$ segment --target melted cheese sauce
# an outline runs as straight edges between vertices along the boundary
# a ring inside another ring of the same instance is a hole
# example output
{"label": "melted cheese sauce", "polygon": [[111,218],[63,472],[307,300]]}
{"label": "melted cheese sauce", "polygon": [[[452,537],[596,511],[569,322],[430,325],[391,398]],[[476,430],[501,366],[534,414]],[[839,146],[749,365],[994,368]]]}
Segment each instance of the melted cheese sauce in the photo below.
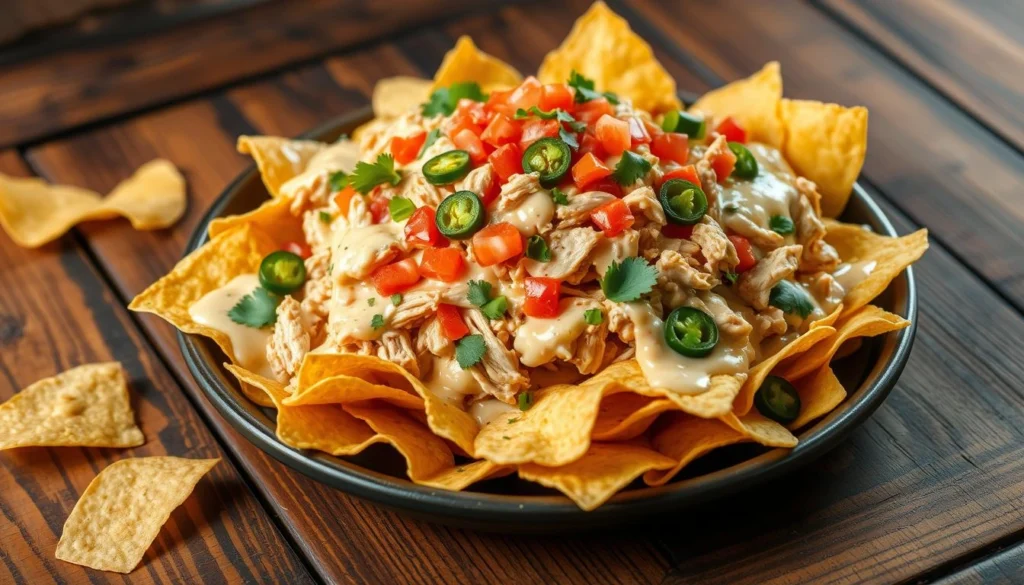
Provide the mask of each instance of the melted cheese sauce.
{"label": "melted cheese sauce", "polygon": [[538,233],[545,226],[551,223],[555,215],[555,205],[553,200],[546,190],[540,190],[529,196],[514,208],[494,213],[491,223],[507,222],[512,224],[522,233],[523,237],[529,237]]}
{"label": "melted cheese sauce", "polygon": [[209,292],[189,307],[189,315],[197,323],[222,332],[229,338],[236,362],[244,368],[269,378],[275,378],[266,358],[266,347],[272,332],[270,327],[259,329],[236,323],[228,316],[228,312],[244,297],[261,285],[255,273],[236,277],[223,286]]}
{"label": "melted cheese sauce", "polygon": [[479,385],[469,370],[462,369],[456,360],[451,358],[434,356],[432,360],[432,366],[431,373],[425,384],[435,395],[448,402],[462,408],[464,403],[465,397],[479,394],[481,390]]}
{"label": "melted cheese sauce", "polygon": [[518,418],[522,414],[517,407],[509,405],[496,399],[489,398],[475,402],[469,406],[468,413],[482,426],[486,425],[502,416],[506,416],[509,418]]}
{"label": "melted cheese sauce", "polygon": [[353,227],[335,230],[332,239],[332,274],[338,282],[364,279],[380,264],[379,260],[390,248],[403,243],[403,224],[389,221],[388,222],[361,227]]}
{"label": "melted cheese sauce", "polygon": [[683,394],[700,394],[710,389],[712,376],[722,374],[739,374],[748,372],[751,353],[747,339],[729,339],[723,335],[719,342],[708,356],[701,358],[691,358],[678,354],[668,346],[664,338],[663,321],[655,315],[649,304],[635,302],[624,305],[634,326],[636,339],[636,358],[648,382],[652,387],[663,388]]}
{"label": "melted cheese sauce", "polygon": [[588,326],[584,319],[584,312],[591,308],[599,308],[599,303],[590,299],[574,298],[565,298],[560,301],[560,312],[558,316],[550,319],[533,317],[526,317],[523,323],[515,333],[514,348],[520,356],[520,362],[526,366],[533,367],[550,362],[556,358],[569,361],[573,356],[573,344],[583,333]]}
{"label": "melted cheese sauce", "polygon": [[621,262],[626,258],[638,255],[638,249],[639,231],[629,230],[612,238],[604,237],[600,238],[597,245],[591,255],[591,262],[597,274],[603,277],[611,264],[615,262]]}
{"label": "melted cheese sauce", "polygon": [[[383,298],[378,295],[372,286],[366,283],[335,285],[329,305],[329,325],[332,332],[344,343],[362,340],[375,340],[386,331],[387,327],[374,330],[371,324],[374,315],[382,315],[386,324],[397,309],[388,298]],[[372,307],[370,304],[370,299],[374,299]]]}
{"label": "melted cheese sauce", "polygon": [[[329,146],[312,157],[304,170],[283,184],[280,189],[281,195],[292,196],[298,192],[312,187],[318,183],[325,186],[327,176],[332,172],[340,170],[351,173],[359,159],[359,150],[358,145],[350,140],[341,140]],[[282,152],[293,164],[297,164],[299,157],[286,146]]]}
{"label": "melted cheese sauce", "polygon": [[[723,187],[720,202],[722,210],[721,216],[724,227],[737,230],[737,217],[746,217],[760,227],[768,228],[771,216],[777,215],[790,218],[791,204],[800,196],[793,184],[795,179],[790,168],[777,149],[761,144],[753,143],[746,145],[758,163],[759,171],[754,180],[728,179]],[[792,240],[792,234],[786,240]]]}
{"label": "melted cheese sauce", "polygon": [[876,261],[871,260],[848,263],[844,263],[839,265],[832,274],[845,291],[850,291],[869,276],[873,272],[877,265]]}

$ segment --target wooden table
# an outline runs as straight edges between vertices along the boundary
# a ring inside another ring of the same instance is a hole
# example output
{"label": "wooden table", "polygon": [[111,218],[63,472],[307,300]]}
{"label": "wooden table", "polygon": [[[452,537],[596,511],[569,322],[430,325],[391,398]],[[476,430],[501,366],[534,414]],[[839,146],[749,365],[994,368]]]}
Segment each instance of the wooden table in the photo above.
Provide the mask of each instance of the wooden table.
{"label": "wooden table", "polygon": [[[233,148],[239,133],[295,134],[365,103],[376,79],[397,74],[429,76],[458,35],[469,34],[486,50],[529,72],[561,40],[588,2],[344,1],[180,0],[110,8],[81,23],[29,35],[0,51],[0,171],[105,191],[155,156],[169,158],[188,176],[190,205],[186,218],[167,231],[135,232],[125,220],[88,224],[41,250],[23,251],[0,233],[0,400],[37,379],[82,363],[119,359],[129,374],[147,444],[139,449],[26,449],[0,453],[0,583],[586,583],[1024,583],[1024,254],[1024,10],[1012,0],[832,0],[775,2],[618,0],[610,2],[649,42],[683,89],[700,92],[753,71],[770,58],[783,63],[787,95],[867,105],[871,112],[870,149],[861,182],[879,199],[901,232],[929,226],[933,246],[918,266],[921,308],[918,337],[909,366],[889,399],[847,442],[797,474],[663,523],[572,537],[521,537],[471,533],[414,521],[323,486],[271,460],[229,427],[200,392],[184,365],[168,324],[124,310],[126,302],[175,263],[199,217],[228,182],[250,163]],[[225,459],[167,524],[139,567],[127,578],[55,561],[53,551],[68,513],[93,476],[115,458],[163,453]]]}

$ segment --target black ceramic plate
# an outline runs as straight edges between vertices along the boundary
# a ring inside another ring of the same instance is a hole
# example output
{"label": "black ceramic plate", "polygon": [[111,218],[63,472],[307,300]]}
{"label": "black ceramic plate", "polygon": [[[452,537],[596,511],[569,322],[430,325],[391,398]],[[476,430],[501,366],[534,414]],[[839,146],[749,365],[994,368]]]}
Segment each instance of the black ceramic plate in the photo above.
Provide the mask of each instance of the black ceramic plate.
{"label": "black ceramic plate", "polygon": [[[638,482],[592,512],[583,512],[562,495],[512,477],[488,481],[458,493],[415,485],[404,477],[404,463],[386,446],[375,446],[356,457],[344,458],[293,449],[275,437],[274,411],[258,407],[243,397],[233,377],[222,367],[225,357],[209,339],[179,333],[180,347],[197,382],[218,410],[237,430],[270,455],[302,473],[341,490],[429,520],[496,531],[531,531],[576,530],[636,521],[723,497],[788,472],[834,447],[873,412],[891,391],[908,358],[915,333],[915,324],[906,329],[866,341],[856,353],[833,364],[837,374],[850,393],[845,402],[819,422],[799,433],[800,445],[790,450],[741,445],[719,449],[691,464],[670,484],[651,488]],[[254,166],[237,178],[217,200],[191,236],[186,254],[205,243],[208,222],[217,217],[252,210],[268,197]],[[875,303],[915,323],[916,293],[912,268],[898,277]],[[878,207],[862,189],[857,187],[841,219],[868,225],[877,233],[895,235],[894,229]],[[367,107],[308,133],[305,137],[329,141],[349,132],[373,115]]]}

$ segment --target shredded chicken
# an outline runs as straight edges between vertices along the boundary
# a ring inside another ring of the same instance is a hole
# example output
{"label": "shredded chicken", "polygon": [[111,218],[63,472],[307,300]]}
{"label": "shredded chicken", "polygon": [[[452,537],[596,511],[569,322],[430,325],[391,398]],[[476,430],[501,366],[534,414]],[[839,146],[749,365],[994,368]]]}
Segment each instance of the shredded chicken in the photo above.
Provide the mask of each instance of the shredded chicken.
{"label": "shredded chicken", "polygon": [[[482,197],[489,192],[493,185],[494,181],[494,174],[490,163],[486,163],[469,172],[457,185],[455,190],[468,190]],[[518,176],[531,176],[529,175],[515,175],[510,178],[510,182]]]}
{"label": "shredded chicken", "polygon": [[430,318],[419,330],[415,342],[415,348],[418,354],[428,353],[438,356],[445,357],[450,356],[453,350],[453,344],[443,332],[440,322],[437,318]]}
{"label": "shredded chicken", "polygon": [[627,343],[632,343],[635,339],[635,330],[634,325],[623,305],[610,301],[604,301],[604,306],[609,330],[617,335],[622,342]]}
{"label": "shredded chicken", "polygon": [[376,350],[377,357],[399,365],[415,376],[419,376],[420,370],[416,354],[412,346],[409,330],[395,329],[386,331],[379,340]]}
{"label": "shredded chicken", "polygon": [[691,238],[700,248],[701,253],[705,260],[705,267],[707,272],[716,275],[721,271],[728,271],[740,262],[734,245],[728,238],[720,226],[709,218],[705,217],[702,222],[694,226]]}
{"label": "shredded chicken", "polygon": [[324,325],[328,318],[329,308],[328,304],[333,289],[329,269],[330,254],[329,250],[323,250],[314,254],[309,258],[305,260],[307,279],[304,286],[301,307],[302,312],[305,317],[310,329],[311,347],[315,347],[322,342],[325,331]]}
{"label": "shredded chicken", "polygon": [[331,230],[331,221],[324,221],[320,215],[322,210],[316,209],[311,209],[304,212],[302,218],[302,227],[306,242],[310,247],[311,251],[315,254],[322,251],[329,253],[328,248],[330,244]]}
{"label": "shredded chicken", "polygon": [[567,361],[575,365],[580,374],[595,374],[603,367],[608,331],[608,323],[605,319],[598,325],[590,325],[576,341],[572,357]]}
{"label": "shredded chicken", "polygon": [[403,180],[396,186],[387,186],[381,189],[381,195],[388,200],[396,196],[405,197],[418,207],[425,206],[435,207],[451,192],[447,189],[430,184],[420,172],[406,172],[403,176]]}
{"label": "shredded chicken", "polygon": [[469,309],[462,312],[466,324],[472,334],[482,335],[487,349],[480,363],[476,364],[470,371],[481,387],[483,391],[508,404],[515,404],[516,396],[519,392],[529,387],[529,380],[519,369],[519,360],[517,354],[505,346],[491,329],[487,319],[479,310]]}
{"label": "shredded chicken", "polygon": [[505,211],[516,207],[523,201],[531,195],[541,190],[538,173],[529,173],[527,174],[518,174],[512,175],[506,183],[501,188],[495,207],[495,211]]}
{"label": "shredded chicken", "polygon": [[660,227],[666,225],[666,220],[664,210],[659,201],[654,191],[651,187],[645,186],[640,188],[635,189],[623,197],[622,201],[627,205],[633,215],[637,220],[637,227],[641,227],[649,223]]}
{"label": "shredded chicken", "polygon": [[730,153],[725,135],[720,135],[707,148],[696,164],[696,169],[701,182],[701,187],[705,194],[708,201],[709,209],[713,208],[717,209],[721,191],[720,182],[726,177],[717,177],[711,162],[714,158],[725,153]]}
{"label": "shredded chicken", "polygon": [[722,297],[712,295],[706,292],[698,292],[696,295],[687,300],[686,305],[699,309],[712,316],[722,335],[734,338],[744,338],[750,335],[753,326],[744,317],[732,309]]}
{"label": "shredded chicken", "polygon": [[559,221],[559,227],[564,228],[578,226],[590,221],[590,212],[601,205],[617,198],[613,194],[599,191],[587,191],[568,197],[568,204],[560,205],[556,208],[556,216]]}
{"label": "shredded chicken", "polygon": [[765,256],[751,269],[741,274],[737,282],[737,291],[740,297],[758,310],[763,310],[767,308],[771,289],[779,282],[792,276],[798,268],[802,247],[798,245],[792,245],[775,249]]}
{"label": "shredded chicken", "polygon": [[832,271],[839,263],[840,259],[837,251],[824,240],[827,230],[819,215],[820,197],[813,182],[799,176],[794,183],[800,195],[794,201],[792,208],[792,213],[796,229],[797,242],[803,245],[803,252],[800,263],[800,272]]}
{"label": "shredded chicken", "polygon": [[715,274],[700,271],[697,267],[699,262],[692,257],[688,257],[671,250],[663,250],[656,261],[655,266],[658,272],[658,285],[664,289],[667,285],[672,284],[677,286],[700,290],[709,290],[720,283],[716,272]]}
{"label": "shredded chicken", "polygon": [[772,336],[781,335],[787,332],[788,325],[785,319],[785,315],[782,310],[776,307],[769,307],[755,314],[753,325],[758,338],[763,339]]}
{"label": "shredded chicken", "polygon": [[[584,274],[590,265],[588,261],[591,253],[597,245],[601,237],[600,233],[588,227],[582,227],[565,230],[556,230],[550,235],[548,245],[551,252],[551,261],[543,262],[531,259],[524,260],[525,269],[531,276],[540,277],[549,277],[574,282],[569,277],[577,274],[582,270]],[[574,280],[578,283],[582,275]]]}
{"label": "shredded chicken", "polygon": [[287,384],[298,371],[304,357],[309,351],[311,342],[310,335],[303,322],[300,303],[289,295],[284,298],[277,308],[277,320],[272,334],[266,348],[266,357],[275,376],[280,382]]}
{"label": "shredded chicken", "polygon": [[725,223],[730,230],[748,239],[750,243],[766,251],[773,250],[782,246],[785,244],[785,238],[781,235],[767,228],[760,227],[752,220],[743,214],[737,213],[729,213]]}
{"label": "shredded chicken", "polygon": [[436,313],[443,294],[442,290],[423,290],[410,292],[403,295],[401,302],[398,304],[390,322],[391,326],[395,328],[410,328],[419,325],[422,321]]}

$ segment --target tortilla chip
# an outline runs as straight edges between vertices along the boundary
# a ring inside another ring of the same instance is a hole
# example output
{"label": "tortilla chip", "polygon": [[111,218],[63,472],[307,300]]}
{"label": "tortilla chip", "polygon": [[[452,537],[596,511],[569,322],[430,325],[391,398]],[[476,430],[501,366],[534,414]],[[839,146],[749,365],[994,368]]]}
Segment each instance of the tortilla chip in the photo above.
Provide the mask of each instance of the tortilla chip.
{"label": "tortilla chip", "polygon": [[192,492],[196,484],[220,459],[193,460],[174,457],[147,457],[117,461],[106,468],[91,482],[68,517],[56,550],[57,559],[99,570],[129,573],[136,567],[170,515]]}
{"label": "tortilla chip", "polygon": [[634,107],[656,113],[681,107],[674,80],[657,60],[649,44],[632,31],[627,21],[610,10],[604,2],[597,1],[577,20],[568,36],[559,48],[547,54],[538,72],[538,77],[542,83],[565,83],[573,70],[594,81],[596,90],[613,92],[620,96],[632,100]]}
{"label": "tortilla chip", "polygon": [[899,316],[872,305],[867,305],[852,314],[847,315],[835,326],[836,334],[793,359],[788,360],[779,367],[779,375],[788,380],[795,380],[807,375],[828,364],[839,350],[843,343],[851,339],[863,337],[871,337],[902,329],[910,325],[910,322]]}
{"label": "tortilla chip", "polygon": [[815,374],[796,381],[794,386],[800,398],[801,409],[797,419],[788,425],[788,429],[798,429],[819,418],[829,413],[845,400],[847,393],[843,386],[827,363],[818,369]]}
{"label": "tortilla chip", "polygon": [[746,441],[748,437],[730,427],[719,419],[705,419],[682,413],[670,413],[658,421],[652,429],[650,441],[653,448],[674,461],[674,465],[669,469],[648,471],[644,476],[644,482],[651,486],[664,485],[680,472],[684,467],[697,458],[717,448]]}
{"label": "tortilla chip", "polygon": [[52,377],[37,381],[0,406],[0,450],[30,446],[135,447],[143,444],[145,440],[141,430],[136,426],[124,376],[119,363],[112,362],[79,366]]}
{"label": "tortilla chip", "polygon": [[671,468],[675,465],[675,461],[641,444],[633,443],[594,443],[584,456],[571,463],[558,467],[546,467],[534,464],[523,465],[519,470],[520,477],[560,491],[574,501],[581,509],[588,511],[597,508],[635,479],[646,472]]}
{"label": "tortilla chip", "polygon": [[166,320],[183,332],[202,335],[213,339],[226,355],[236,362],[230,340],[223,332],[195,322],[189,313],[189,307],[209,292],[224,285],[238,275],[256,273],[264,256],[277,249],[275,242],[264,232],[247,222],[220,234],[179,262],[170,273],[161,278],[133,299],[128,308],[133,311],[154,313]]}
{"label": "tortilla chip", "polygon": [[787,428],[772,420],[766,418],[756,411],[740,416],[730,413],[720,419],[733,429],[743,434],[750,440],[759,444],[772,447],[791,448],[797,445],[798,440]]}
{"label": "tortilla chip", "polygon": [[521,74],[508,64],[478,49],[471,38],[467,36],[461,36],[452,50],[448,51],[434,77],[430,91],[442,87],[446,87],[459,82],[476,82],[485,93],[517,86],[522,80]]}
{"label": "tortilla chip", "polygon": [[656,399],[628,392],[623,392],[604,398],[601,403],[591,436],[592,441],[623,441],[632,439],[644,433],[660,413],[676,409],[675,403],[667,399]]}
{"label": "tortilla chip", "polygon": [[287,389],[275,380],[271,380],[240,366],[225,362],[224,367],[230,371],[239,382],[242,393],[251,401],[262,407],[276,407],[276,403],[290,395]]}
{"label": "tortilla chip", "polygon": [[838,216],[844,208],[864,162],[867,144],[868,110],[862,106],[848,108],[835,104],[829,104],[816,101],[782,99],[778,108],[785,132],[785,139],[781,150],[786,159],[797,173],[815,182],[822,195],[821,205],[823,214],[829,217]]}
{"label": "tortilla chip", "polygon": [[277,197],[283,184],[303,171],[313,156],[328,146],[319,141],[297,140],[271,136],[249,136],[243,135],[238,137],[237,146],[238,152],[251,155],[255,162],[264,184],[272,197]]}
{"label": "tortilla chip", "polygon": [[284,404],[292,406],[327,404],[346,404],[371,400],[383,402],[399,408],[425,410],[424,400],[418,395],[398,388],[368,382],[360,378],[346,375],[339,375],[326,378],[310,386],[306,386],[284,400]]}
{"label": "tortilla chip", "polygon": [[822,340],[832,337],[836,332],[835,328],[827,326],[811,327],[811,329],[784,347],[774,355],[770,356],[750,369],[749,374],[740,391],[732,404],[732,412],[740,416],[746,415],[752,407],[755,394],[765,379],[779,363],[788,358],[799,355],[809,350]]}
{"label": "tortilla chip", "polygon": [[782,98],[782,80],[779,62],[772,61],[764,65],[761,70],[747,78],[735,81],[705,94],[690,107],[690,111],[697,111],[713,116],[719,121],[730,115],[746,130],[749,141],[763,143],[778,148],[783,144],[785,133],[780,116],[779,105]]}
{"label": "tortilla chip", "polygon": [[444,440],[435,434],[426,426],[406,414],[403,410],[384,405],[372,405],[365,403],[351,403],[344,406],[345,410],[353,416],[369,425],[381,440],[390,444],[403,455],[407,463],[407,472],[410,479],[418,483],[446,472],[454,467],[454,455]]}
{"label": "tortilla chip", "polygon": [[176,222],[185,211],[185,181],[170,162],[158,159],[141,166],[132,177],[118,185],[106,200],[91,190],[70,186],[47,184],[43,179],[11,177],[0,174],[0,225],[20,247],[35,248],[57,239],[78,223],[88,220],[107,219],[122,215],[129,219],[136,229],[156,229],[166,227]]}
{"label": "tortilla chip", "polygon": [[516,467],[498,465],[485,460],[479,460],[466,464],[458,465],[429,478],[418,481],[419,484],[442,489],[460,491],[477,482],[506,476],[515,471]]}
{"label": "tortilla chip", "polygon": [[397,76],[382,79],[374,86],[371,103],[374,114],[377,118],[387,119],[395,117],[413,109],[426,102],[429,98],[433,82],[428,80],[405,76]]}
{"label": "tortilla chip", "polygon": [[843,301],[844,307],[844,317],[857,311],[883,292],[888,286],[902,271],[920,258],[928,248],[928,231],[923,228],[911,234],[897,238],[893,238],[877,234],[866,229],[861,225],[827,221],[826,242],[835,247],[844,262],[874,262],[875,266],[868,276],[846,293]]}
{"label": "tortilla chip", "polygon": [[281,243],[292,241],[305,241],[306,236],[302,226],[302,217],[293,215],[290,210],[291,204],[290,199],[280,197],[266,200],[258,207],[246,213],[215,218],[210,222],[208,233],[211,239],[220,234],[244,223],[249,223],[273,237],[276,242]]}

